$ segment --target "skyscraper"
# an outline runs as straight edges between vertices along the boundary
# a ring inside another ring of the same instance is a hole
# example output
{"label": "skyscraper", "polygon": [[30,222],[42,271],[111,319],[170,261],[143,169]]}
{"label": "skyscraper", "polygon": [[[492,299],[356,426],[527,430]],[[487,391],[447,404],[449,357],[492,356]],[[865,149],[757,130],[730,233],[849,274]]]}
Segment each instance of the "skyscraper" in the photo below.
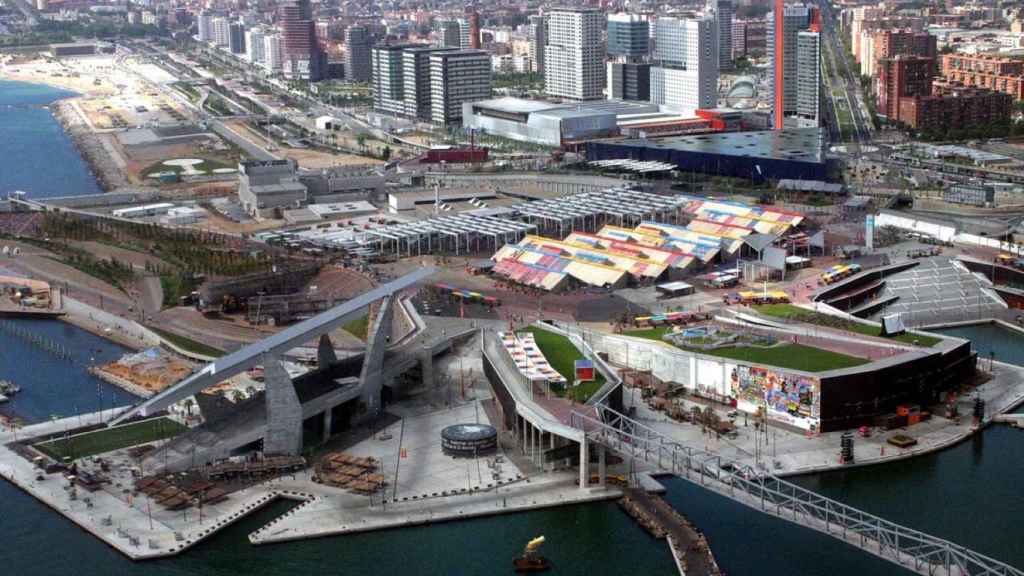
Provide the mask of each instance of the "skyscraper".
{"label": "skyscraper", "polygon": [[718,54],[716,23],[712,15],[694,16],[686,18],[658,18],[656,25],[655,50],[653,56],[654,64],[651,69],[650,89],[652,102],[683,111],[691,111],[702,108],[713,108],[717,106]]}
{"label": "skyscraper", "polygon": [[287,76],[294,79],[307,79],[311,81],[318,81],[324,77],[326,65],[326,55],[322,52],[316,38],[315,25],[309,0],[296,0],[281,7],[280,14],[280,21],[282,32],[282,45],[284,60],[284,71]]}
{"label": "skyscraper", "polygon": [[708,11],[714,14],[717,25],[718,43],[719,51],[718,64],[719,70],[728,70],[732,68],[732,40],[734,8],[732,0],[709,0],[708,5]]}
{"label": "skyscraper", "polygon": [[796,114],[798,127],[815,127],[820,126],[821,116],[821,90],[822,82],[820,62],[821,58],[821,47],[820,28],[812,23],[812,27],[808,30],[798,32],[797,44],[797,109]]}
{"label": "skyscraper", "polygon": [[249,62],[253,64],[262,64],[265,60],[265,56],[264,33],[262,29],[256,28],[245,31],[246,56]]}
{"label": "skyscraper", "polygon": [[350,26],[345,33],[346,52],[345,57],[345,76],[347,80],[358,82],[368,82],[371,78],[372,71],[371,66],[371,36],[365,26]]}
{"label": "skyscraper", "polygon": [[438,30],[441,46],[457,48],[461,48],[461,31],[458,21],[454,20],[444,20],[439,23]]}
{"label": "skyscraper", "polygon": [[403,71],[402,69],[403,91],[402,97],[405,104],[404,115],[432,122],[432,91],[431,54],[445,51],[460,50],[456,47],[417,46],[405,48],[402,53]]}
{"label": "skyscraper", "polygon": [[430,55],[431,114],[433,123],[445,126],[461,124],[463,103],[484,100],[491,96],[491,59],[489,54],[482,50],[444,50],[435,52]]}
{"label": "skyscraper", "polygon": [[215,17],[213,20],[213,40],[216,45],[225,47],[229,46],[230,38],[230,21],[225,17]]}
{"label": "skyscraper", "polygon": [[650,65],[648,61],[650,40],[650,27],[647,17],[635,14],[609,14],[607,32],[608,43],[607,52],[611,59],[607,64],[606,78],[607,84],[606,92],[609,99],[634,100],[650,101]]}
{"label": "skyscraper", "polygon": [[785,6],[781,0],[776,0],[775,11],[768,15],[767,40],[770,58],[768,70],[768,85],[771,91],[773,106],[773,125],[776,130],[784,128],[784,121],[787,116],[797,115],[797,43],[799,31],[808,28],[811,11],[805,5],[793,5]]}
{"label": "skyscraper", "polygon": [[374,105],[376,111],[397,115],[405,115],[406,106],[404,98],[404,60],[403,53],[405,49],[427,47],[422,44],[396,44],[390,45],[383,44],[373,47],[371,54],[372,78]]}
{"label": "skyscraper", "polygon": [[201,42],[210,42],[214,40],[213,22],[214,16],[211,12],[204,10],[199,13],[197,25],[198,29],[198,40]]}
{"label": "skyscraper", "polygon": [[271,73],[278,73],[282,68],[283,64],[282,43],[281,36],[276,33],[271,34],[266,34],[263,39],[264,43],[264,67]]}
{"label": "skyscraper", "polygon": [[231,22],[228,27],[229,31],[229,39],[228,46],[231,53],[236,54],[245,54],[246,50],[245,27],[243,23],[239,22]]}
{"label": "skyscraper", "polygon": [[550,96],[574,100],[590,100],[602,98],[604,85],[604,58],[601,37],[605,22],[604,12],[591,8],[558,8],[547,13],[547,43],[545,47],[545,91]]}
{"label": "skyscraper", "polygon": [[540,15],[529,16],[528,32],[529,44],[529,54],[532,64],[532,71],[543,74],[545,70],[545,49],[547,41],[546,24],[544,16]]}

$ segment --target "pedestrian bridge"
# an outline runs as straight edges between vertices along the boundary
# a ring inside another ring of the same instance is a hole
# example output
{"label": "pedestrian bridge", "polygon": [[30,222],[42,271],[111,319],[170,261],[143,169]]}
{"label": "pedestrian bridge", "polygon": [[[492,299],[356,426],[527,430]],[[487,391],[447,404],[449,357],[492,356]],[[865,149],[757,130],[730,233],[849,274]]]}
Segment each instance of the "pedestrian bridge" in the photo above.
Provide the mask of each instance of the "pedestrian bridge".
{"label": "pedestrian bridge", "polygon": [[[592,413],[573,412],[570,425],[584,435],[588,442],[614,451],[624,456],[641,460],[759,511],[817,530],[917,573],[925,575],[960,576],[1024,576],[1021,570],[946,540],[905,527],[823,496],[775,476],[723,458],[717,454],[683,445],[628,417],[605,406],[598,406],[596,417]],[[721,468],[724,463],[732,464],[731,471]]]}

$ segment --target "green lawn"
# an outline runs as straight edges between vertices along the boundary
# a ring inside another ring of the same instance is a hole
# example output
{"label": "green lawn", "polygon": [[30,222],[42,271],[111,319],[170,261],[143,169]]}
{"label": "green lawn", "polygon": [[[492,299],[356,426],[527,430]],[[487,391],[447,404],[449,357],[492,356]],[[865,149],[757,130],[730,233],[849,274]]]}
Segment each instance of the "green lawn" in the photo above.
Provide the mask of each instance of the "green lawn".
{"label": "green lawn", "polygon": [[361,340],[366,341],[368,337],[369,323],[369,316],[368,314],[349,322],[342,326],[345,331]]}
{"label": "green lawn", "polygon": [[868,360],[798,344],[785,344],[766,348],[758,347],[726,347],[709,350],[702,350],[696,351],[699,353],[772,366],[810,372],[817,372],[857,366],[871,362]]}
{"label": "green lawn", "polygon": [[225,352],[219,349],[180,335],[163,330],[152,326],[148,326],[149,329],[156,333],[162,338],[167,340],[176,346],[190,352],[206,356],[215,357],[223,356]]}
{"label": "green lawn", "polygon": [[768,304],[755,306],[755,310],[763,315],[795,320],[801,322],[835,328],[870,336],[882,337],[907,344],[914,344],[915,339],[920,346],[931,347],[941,342],[941,338],[918,333],[905,332],[895,336],[883,336],[879,327],[858,322],[798,307],[791,304]]}
{"label": "green lawn", "polygon": [[[155,163],[142,171],[141,175],[146,178],[154,174],[170,172],[178,174],[184,172],[184,168],[180,166],[168,165],[163,164],[163,160]],[[212,174],[214,169],[232,168],[222,162],[201,158],[203,162],[192,167],[196,170],[200,171],[207,175]]]}
{"label": "green lawn", "polygon": [[[584,358],[582,352],[567,338],[531,325],[525,330],[533,334],[535,342],[551,366],[569,381],[571,389],[571,384],[575,378],[575,360]],[[585,402],[587,398],[599,389],[605,384],[605,377],[595,368],[595,381],[582,383],[571,392],[577,402]]]}
{"label": "green lawn", "polygon": [[172,437],[187,429],[186,427],[165,417],[160,417],[112,428],[102,429],[72,437],[51,440],[37,444],[36,448],[54,458],[60,460],[66,456],[74,459],[78,459]]}
{"label": "green lawn", "polygon": [[623,335],[628,336],[664,342],[663,336],[671,331],[671,327],[665,326],[660,327],[631,330],[623,332]]}

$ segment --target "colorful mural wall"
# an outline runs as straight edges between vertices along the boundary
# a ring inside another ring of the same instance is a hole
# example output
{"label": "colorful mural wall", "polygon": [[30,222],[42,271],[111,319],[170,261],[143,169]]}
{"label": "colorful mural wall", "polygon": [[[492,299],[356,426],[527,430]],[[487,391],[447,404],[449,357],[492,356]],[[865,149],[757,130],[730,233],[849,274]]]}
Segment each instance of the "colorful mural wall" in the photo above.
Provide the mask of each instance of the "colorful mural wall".
{"label": "colorful mural wall", "polygon": [[768,418],[804,429],[817,429],[819,424],[821,383],[817,377],[786,372],[769,368],[734,365],[730,377],[733,396],[737,399],[737,409],[748,412],[756,412],[759,407],[766,407]]}

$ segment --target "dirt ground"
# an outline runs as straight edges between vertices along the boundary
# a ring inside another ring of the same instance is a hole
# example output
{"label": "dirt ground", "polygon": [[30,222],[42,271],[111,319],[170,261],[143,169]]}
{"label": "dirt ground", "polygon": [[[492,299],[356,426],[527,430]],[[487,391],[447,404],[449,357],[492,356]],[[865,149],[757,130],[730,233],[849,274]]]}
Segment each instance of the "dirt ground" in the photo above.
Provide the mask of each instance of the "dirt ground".
{"label": "dirt ground", "polygon": [[[274,154],[296,160],[302,168],[319,169],[341,166],[380,165],[385,162],[374,158],[348,154],[332,154],[315,150],[280,147],[274,150]],[[249,139],[261,145],[267,143],[264,135],[256,132],[244,121],[236,120],[225,122],[231,129],[244,135]]]}

